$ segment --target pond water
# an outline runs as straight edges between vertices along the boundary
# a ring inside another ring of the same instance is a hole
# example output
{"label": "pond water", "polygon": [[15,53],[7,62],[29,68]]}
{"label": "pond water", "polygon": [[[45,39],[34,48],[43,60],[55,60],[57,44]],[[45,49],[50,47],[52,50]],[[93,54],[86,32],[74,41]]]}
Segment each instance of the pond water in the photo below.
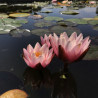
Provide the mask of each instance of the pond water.
{"label": "pond water", "polygon": [[[91,41],[91,46],[95,46],[95,48],[94,48],[96,52],[97,53],[93,54],[92,58],[88,59],[90,55],[90,53],[87,58],[82,60],[78,62],[75,62],[69,65],[68,70],[64,71],[63,70],[63,62],[59,60],[56,58],[54,58],[48,67],[44,69],[40,70],[32,69],[28,67],[27,66],[22,57],[23,48],[26,48],[29,43],[33,46],[37,43],[35,42],[40,42],[40,36],[35,34],[32,34],[29,36],[14,37],[9,34],[1,34],[0,37],[0,94],[1,94],[8,90],[17,88],[25,90],[29,96],[29,98],[98,98],[98,51],[96,47],[98,46],[98,30],[93,30],[94,26],[89,24],[80,24],[74,27],[78,29],[79,31],[83,33],[84,37],[89,36],[91,37],[92,43]],[[79,12],[79,14],[75,15],[70,15],[60,14],[59,11],[70,10],[69,7],[63,6],[63,8],[52,8],[54,9],[47,8],[52,6],[53,5],[49,5],[45,7],[44,7],[39,11],[34,11],[36,13],[41,15],[45,17],[50,16],[55,16],[60,17],[65,19],[69,19],[76,18],[74,19],[81,18],[93,18],[98,15],[96,12],[97,7],[85,7],[81,8],[78,10],[73,10]],[[28,30],[37,29],[41,27],[39,27],[33,26],[35,25],[33,24],[39,21],[43,21],[43,19],[35,20],[29,17],[25,17],[21,18],[18,17],[17,19],[24,19],[28,20],[28,23],[24,24],[19,28],[22,29],[30,29]],[[46,10],[50,10],[54,12],[52,13],[41,13],[40,11],[46,11]],[[32,9],[32,15],[35,13]],[[65,76],[65,78],[60,78],[61,76]],[[98,24],[96,26],[98,29]],[[49,29],[52,27],[50,25]],[[43,29],[47,28],[49,27],[43,27],[45,28]]]}

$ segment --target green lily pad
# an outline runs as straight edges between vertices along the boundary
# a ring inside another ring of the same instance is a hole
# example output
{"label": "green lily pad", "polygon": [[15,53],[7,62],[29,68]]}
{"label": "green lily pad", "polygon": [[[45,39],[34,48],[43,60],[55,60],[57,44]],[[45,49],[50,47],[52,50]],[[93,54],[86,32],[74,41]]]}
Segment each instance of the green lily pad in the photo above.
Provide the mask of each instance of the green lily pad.
{"label": "green lily pad", "polygon": [[48,10],[46,11],[40,11],[40,13],[54,13],[52,11]]}
{"label": "green lily pad", "polygon": [[81,18],[87,21],[94,19],[92,18]]}
{"label": "green lily pad", "polygon": [[98,60],[98,46],[96,45],[91,45],[90,49],[89,50],[83,59],[86,60]]}
{"label": "green lily pad", "polygon": [[26,29],[20,29],[16,28],[18,29],[14,29],[10,31],[10,35],[13,37],[18,37],[27,36],[31,35],[31,34],[30,30]]}
{"label": "green lily pad", "polygon": [[30,15],[29,13],[12,13],[14,14],[9,14],[10,17],[26,17]]}
{"label": "green lily pad", "polygon": [[98,18],[98,16],[93,17],[96,18]]}
{"label": "green lily pad", "polygon": [[64,19],[60,17],[58,17],[48,16],[44,18],[44,20],[51,21],[60,21]]}
{"label": "green lily pad", "polygon": [[78,24],[68,21],[58,21],[57,24],[63,26],[76,26]]}
{"label": "green lily pad", "polygon": [[88,22],[86,20],[82,19],[66,19],[66,21],[68,21],[78,24],[88,24]]}
{"label": "green lily pad", "polygon": [[77,32],[77,34],[80,34],[81,32],[78,28],[74,27],[68,27],[58,26],[54,26],[50,28],[50,31],[53,33],[57,33],[55,34],[60,35],[60,33],[66,32],[69,36],[70,35],[74,32]]}
{"label": "green lily pad", "polygon": [[8,31],[0,30],[0,34],[8,34],[9,32]]}
{"label": "green lily pad", "polygon": [[79,10],[79,7],[73,7],[72,10]]}
{"label": "green lily pad", "polygon": [[98,25],[98,20],[89,20],[88,23],[92,25]]}
{"label": "green lily pad", "polygon": [[5,18],[10,17],[6,14],[0,14],[0,18]]}
{"label": "green lily pad", "polygon": [[61,14],[71,15],[75,15],[79,14],[79,12],[71,11],[60,11]]}
{"label": "green lily pad", "polygon": [[39,27],[43,28],[41,27],[47,27],[51,26],[55,24],[54,22],[48,22],[44,21],[46,22],[42,21],[44,22],[40,21],[42,22],[38,22],[34,24],[34,26]]}
{"label": "green lily pad", "polygon": [[93,29],[97,31],[98,31],[98,26],[94,26]]}
{"label": "green lily pad", "polygon": [[51,32],[47,29],[35,29],[31,31],[31,33],[39,36],[44,36],[45,34],[49,35],[50,33]]}

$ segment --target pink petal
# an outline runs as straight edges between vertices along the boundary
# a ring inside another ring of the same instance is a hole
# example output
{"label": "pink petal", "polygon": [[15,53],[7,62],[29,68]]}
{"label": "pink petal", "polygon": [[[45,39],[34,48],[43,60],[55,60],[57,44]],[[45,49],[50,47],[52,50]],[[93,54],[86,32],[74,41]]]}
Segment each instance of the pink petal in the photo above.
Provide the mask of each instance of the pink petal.
{"label": "pink petal", "polygon": [[29,44],[27,47],[27,51],[30,53],[33,53],[33,47]]}
{"label": "pink petal", "polygon": [[29,59],[29,55],[28,51],[24,48],[23,49],[23,54],[24,58],[28,60]]}
{"label": "pink petal", "polygon": [[43,37],[41,35],[40,40],[41,38],[41,44],[43,45],[45,42]]}
{"label": "pink petal", "polygon": [[81,43],[82,39],[83,41],[83,37],[82,33],[76,38],[76,42],[77,44]]}
{"label": "pink petal", "polygon": [[77,33],[75,32],[73,33],[72,33],[69,39],[69,41],[71,41],[76,40],[77,36]]}
{"label": "pink petal", "polygon": [[34,51],[39,51],[39,50],[41,47],[41,45],[37,42],[35,46]]}

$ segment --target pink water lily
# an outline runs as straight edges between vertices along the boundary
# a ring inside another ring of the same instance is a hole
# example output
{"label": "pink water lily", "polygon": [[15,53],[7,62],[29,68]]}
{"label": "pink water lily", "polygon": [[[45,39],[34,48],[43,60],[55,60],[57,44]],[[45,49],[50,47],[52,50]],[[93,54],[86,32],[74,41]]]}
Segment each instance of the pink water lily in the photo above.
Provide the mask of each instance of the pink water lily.
{"label": "pink water lily", "polygon": [[48,36],[45,34],[43,38],[41,35],[40,40],[41,38],[41,43],[42,45],[46,43],[48,46],[49,48],[51,46],[50,41],[50,36]]}
{"label": "pink water lily", "polygon": [[90,39],[89,41],[89,37],[86,37],[84,40],[83,37],[82,32],[78,37],[76,32],[72,33],[72,34],[69,38],[66,33],[66,32],[63,33],[61,33],[59,38],[55,33],[53,35],[49,35],[51,45],[54,51],[54,52],[56,55],[58,57],[64,61],[66,61],[70,63],[79,59],[83,57],[86,53],[89,47],[89,45],[91,41]]}
{"label": "pink water lily", "polygon": [[23,58],[27,65],[31,67],[32,68],[34,68],[39,64],[43,65],[42,66],[42,67],[46,67],[51,61],[54,55],[53,54],[53,49],[48,50],[50,49],[48,48],[47,44],[45,44],[42,46],[37,42],[34,48],[29,44],[27,47],[27,51],[24,47],[23,50]]}

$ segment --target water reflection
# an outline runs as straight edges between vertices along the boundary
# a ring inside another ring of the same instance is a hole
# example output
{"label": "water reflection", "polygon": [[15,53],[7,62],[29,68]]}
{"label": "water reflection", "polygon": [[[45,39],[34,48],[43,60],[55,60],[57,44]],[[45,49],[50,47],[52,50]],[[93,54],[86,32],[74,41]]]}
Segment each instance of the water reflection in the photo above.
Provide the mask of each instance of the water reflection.
{"label": "water reflection", "polygon": [[47,68],[33,69],[29,67],[27,67],[24,73],[24,82],[26,86],[28,85],[32,87],[33,90],[38,89],[44,86],[44,87],[48,89],[49,88],[51,88],[51,98],[77,98],[77,90],[75,81],[72,75],[67,68],[67,70],[59,71],[61,72],[51,73]]}

